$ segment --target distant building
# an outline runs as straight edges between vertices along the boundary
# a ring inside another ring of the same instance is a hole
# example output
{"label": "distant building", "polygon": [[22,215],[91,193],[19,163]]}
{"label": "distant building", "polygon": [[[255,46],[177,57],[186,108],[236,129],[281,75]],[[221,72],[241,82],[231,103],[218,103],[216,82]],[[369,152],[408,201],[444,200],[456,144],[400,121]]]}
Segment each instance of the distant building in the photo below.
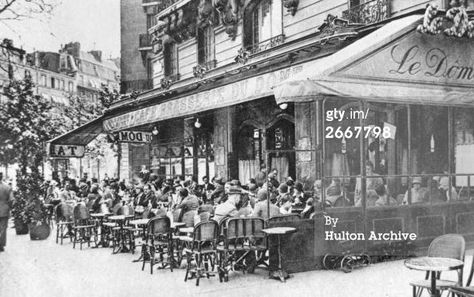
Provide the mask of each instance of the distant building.
{"label": "distant building", "polygon": [[[86,52],[81,50],[80,42],[72,42],[65,45],[57,52],[36,51],[28,54],[22,49],[15,47],[12,40],[4,39],[0,46],[0,86],[6,85],[12,79],[23,79],[27,76],[30,76],[35,85],[35,93],[58,105],[53,111],[61,117],[61,106],[69,106],[69,98],[74,95],[82,96],[98,103],[98,97],[102,85],[106,85],[113,89],[119,89],[120,65],[120,59],[104,59],[100,50]],[[86,172],[110,171],[111,174],[114,170],[105,168],[107,162],[100,163],[89,161],[86,155],[84,163],[73,159],[55,160],[52,165],[54,174],[60,172],[60,176],[68,175],[74,177]]]}

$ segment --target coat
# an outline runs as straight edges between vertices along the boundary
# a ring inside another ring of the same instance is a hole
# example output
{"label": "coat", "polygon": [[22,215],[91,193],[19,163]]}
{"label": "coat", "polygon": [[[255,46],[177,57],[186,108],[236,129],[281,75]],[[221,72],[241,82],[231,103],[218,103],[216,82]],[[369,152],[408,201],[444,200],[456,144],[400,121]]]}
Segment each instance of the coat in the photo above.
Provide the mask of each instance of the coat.
{"label": "coat", "polygon": [[10,207],[13,202],[14,199],[12,189],[7,185],[0,181],[0,218],[3,217],[9,217]]}

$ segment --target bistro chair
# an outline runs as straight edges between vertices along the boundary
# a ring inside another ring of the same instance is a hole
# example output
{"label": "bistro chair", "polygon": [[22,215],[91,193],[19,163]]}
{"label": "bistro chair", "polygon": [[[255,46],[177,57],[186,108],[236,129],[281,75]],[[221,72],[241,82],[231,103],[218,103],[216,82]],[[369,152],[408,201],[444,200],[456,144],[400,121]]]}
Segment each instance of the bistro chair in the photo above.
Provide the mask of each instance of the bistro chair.
{"label": "bistro chair", "polygon": [[[223,240],[223,244],[218,245],[217,249],[219,254],[218,261],[219,280],[228,282],[228,274],[230,270],[236,270],[236,268],[241,268],[244,273],[247,268],[251,273],[255,267],[257,260],[255,257],[251,258],[251,253],[262,253],[267,250],[266,237],[262,231],[265,227],[265,221],[261,218],[229,218],[225,224]],[[243,263],[250,259],[255,260],[255,263]]]}
{"label": "bistro chair", "polygon": [[88,208],[83,203],[79,203],[74,207],[73,214],[73,225],[72,229],[74,230],[73,247],[74,249],[77,242],[81,243],[80,244],[80,248],[82,251],[82,244],[87,243],[90,248],[90,243],[93,238],[96,247],[97,245],[97,227],[90,215]]}
{"label": "bistro chair", "polygon": [[72,243],[73,235],[72,229],[73,223],[73,209],[72,205],[64,203],[59,203],[54,209],[56,224],[56,243],[60,242],[61,246],[63,244],[63,240],[65,237],[69,237]]}
{"label": "bistro chair", "polygon": [[[214,274],[210,269],[212,265],[212,259],[216,257],[216,250],[218,234],[218,225],[215,221],[201,222],[195,226],[192,236],[188,238],[189,243],[186,248],[183,249],[186,256],[187,263],[186,268],[186,272],[184,281],[186,282],[190,273],[196,277],[196,286],[199,286],[199,281],[204,275],[208,278]],[[192,267],[193,259],[195,263],[195,268]]]}
{"label": "bistro chair", "polygon": [[[431,243],[428,249],[428,257],[438,257],[458,259],[459,260],[464,261],[465,253],[465,241],[463,236],[456,234],[447,234],[435,238]],[[463,273],[463,269],[461,268],[456,271],[458,275],[458,281],[453,281],[440,279],[441,273],[440,271],[437,275],[436,288],[441,292],[447,290],[451,287],[462,285]],[[429,278],[429,272],[427,272],[425,279],[412,282],[410,284],[413,288],[413,297],[419,297],[424,289],[428,291],[431,287],[431,282]]]}
{"label": "bistro chair", "polygon": [[[163,266],[160,268],[165,268],[168,264],[172,273],[174,264],[173,255],[173,241],[172,235],[171,222],[169,217],[156,217],[151,219],[148,223],[147,228],[147,234],[145,242],[142,247],[143,251],[149,251],[150,255],[150,273],[153,274],[153,266],[161,262]],[[147,259],[144,256],[142,264],[142,271],[144,270]],[[158,253],[160,257],[160,261],[155,263],[155,255]],[[164,257],[165,253],[167,256],[167,262],[164,261]]]}
{"label": "bistro chair", "polygon": [[449,291],[451,294],[451,296],[458,297],[474,297],[474,287],[452,287],[454,288],[450,288]]}

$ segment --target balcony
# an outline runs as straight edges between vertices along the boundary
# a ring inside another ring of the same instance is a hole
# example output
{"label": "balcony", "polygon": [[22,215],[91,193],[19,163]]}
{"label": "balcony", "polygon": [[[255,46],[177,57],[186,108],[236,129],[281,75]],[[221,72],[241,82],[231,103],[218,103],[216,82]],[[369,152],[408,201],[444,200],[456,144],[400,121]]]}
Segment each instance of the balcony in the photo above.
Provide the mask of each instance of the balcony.
{"label": "balcony", "polygon": [[343,18],[349,21],[349,23],[365,24],[365,25],[377,23],[389,18],[390,16],[390,5],[391,0],[372,0],[356,6],[351,7],[347,10],[342,13]]}
{"label": "balcony", "polygon": [[153,7],[153,11],[154,11],[158,12],[163,10],[179,1],[180,0],[142,0],[142,6],[145,10],[146,9],[149,7]]}
{"label": "balcony", "polygon": [[282,44],[284,43],[284,35],[278,35],[276,36],[261,42],[258,44],[251,46],[247,46],[247,51],[251,54],[256,54],[260,52],[265,51]]}
{"label": "balcony", "polygon": [[142,51],[148,51],[152,49],[152,37],[150,34],[146,33],[142,34],[139,34],[139,50]]}

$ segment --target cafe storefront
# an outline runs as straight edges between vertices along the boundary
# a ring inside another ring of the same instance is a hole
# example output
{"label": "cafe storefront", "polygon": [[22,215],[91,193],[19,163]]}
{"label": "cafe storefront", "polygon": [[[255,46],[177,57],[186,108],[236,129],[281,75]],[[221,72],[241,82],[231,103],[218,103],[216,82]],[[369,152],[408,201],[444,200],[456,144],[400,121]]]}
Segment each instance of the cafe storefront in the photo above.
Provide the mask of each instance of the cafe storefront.
{"label": "cafe storefront", "polygon": [[[149,158],[143,158],[140,164],[161,178],[168,178],[180,175],[187,177],[195,176],[200,183],[203,176],[219,176],[227,180],[238,179],[245,184],[265,165],[267,169],[274,168],[278,170],[278,180],[285,180],[290,176],[294,179],[304,178],[310,186],[315,178],[315,170],[297,170],[305,166],[304,159],[299,160],[295,152],[295,141],[298,136],[298,131],[305,131],[305,128],[298,129],[300,123],[308,125],[311,115],[306,109],[307,103],[277,105],[272,94],[272,86],[306,69],[310,69],[316,61],[312,61],[264,74],[200,92],[180,97],[171,98],[167,101],[117,115],[108,116],[103,122],[104,129],[109,133],[121,133],[121,131],[140,131],[152,134],[151,140],[144,148],[147,152]],[[133,165],[135,175],[137,171],[131,160],[137,156],[136,149],[128,144],[128,162],[121,162],[120,172],[128,171]]]}
{"label": "cafe storefront", "polygon": [[[363,234],[364,240],[358,241],[353,248],[374,253],[387,252],[387,245],[394,247],[403,240],[375,240],[370,234],[416,234],[416,240],[411,240],[414,248],[425,248],[437,236],[449,233],[463,234],[467,241],[473,241],[474,219],[473,184],[474,168],[474,101],[473,84],[474,72],[473,57],[474,41],[466,36],[456,37],[443,34],[427,34],[423,24],[423,16],[413,15],[390,23],[332,55],[322,59],[314,68],[276,86],[274,92],[277,103],[304,103],[315,106],[315,118],[311,126],[317,130],[316,166],[323,184],[322,200],[330,202],[323,207],[324,215],[339,219],[337,224],[326,226],[322,212],[316,215],[313,240],[303,239],[304,244],[314,244],[312,250],[306,249],[315,259],[330,251],[341,249],[342,237],[326,236],[330,234]],[[404,251],[393,248],[389,253],[394,256]],[[332,196],[335,188],[338,192],[336,199]],[[296,243],[291,248],[297,249],[300,244]],[[295,225],[303,225],[307,222],[296,222]]]}

